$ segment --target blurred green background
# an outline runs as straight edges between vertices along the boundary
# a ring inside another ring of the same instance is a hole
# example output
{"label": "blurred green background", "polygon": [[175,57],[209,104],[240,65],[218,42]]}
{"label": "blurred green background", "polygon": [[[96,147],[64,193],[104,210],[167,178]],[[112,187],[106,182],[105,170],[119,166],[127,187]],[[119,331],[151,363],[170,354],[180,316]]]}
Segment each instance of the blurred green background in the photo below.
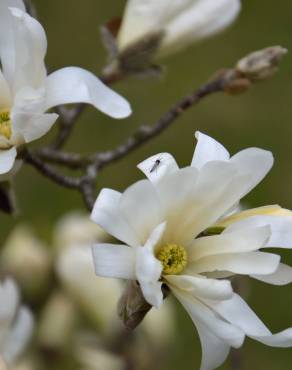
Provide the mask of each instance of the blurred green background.
{"label": "blurred green background", "polygon": [[[292,208],[292,55],[288,54],[284,59],[278,74],[270,80],[259,84],[243,95],[231,97],[222,94],[209,97],[198,106],[187,111],[170,129],[154,140],[122,160],[106,168],[99,176],[98,185],[100,189],[105,186],[122,190],[142,176],[136,168],[138,162],[155,153],[165,151],[171,152],[183,167],[191,161],[194,145],[194,131],[200,130],[218,139],[233,153],[245,147],[256,146],[271,150],[275,157],[275,165],[269,176],[246,200],[249,206],[255,206],[278,203],[287,208]],[[67,145],[68,150],[85,153],[113,148],[122,141],[142,123],[152,123],[180,98],[203,83],[218,69],[231,66],[240,58],[249,52],[265,47],[279,44],[292,50],[292,1],[282,0],[277,3],[270,1],[243,1],[243,9],[238,21],[224,33],[190,48],[165,60],[165,73],[161,78],[131,79],[117,84],[113,87],[131,102],[134,112],[131,118],[121,121],[115,121],[89,107],[76,126],[74,133]],[[99,36],[99,26],[110,18],[121,14],[125,1],[119,0],[49,0],[34,0],[39,18],[47,33],[48,43],[47,66],[51,70],[71,65],[81,66],[99,75],[106,62],[106,55]],[[1,215],[1,242],[3,242],[15,224],[22,221],[31,223],[40,236],[49,240],[54,224],[64,213],[84,207],[77,192],[63,189],[43,178],[30,167],[24,165],[16,180],[16,192],[20,212],[16,218]],[[280,330],[292,325],[292,287],[272,287],[253,281],[250,290],[249,303],[272,330]],[[177,336],[173,350],[169,355],[169,369],[198,369],[200,360],[200,347],[195,329],[184,311],[178,308]],[[243,349],[244,369],[292,370],[292,350],[269,348],[248,339]],[[55,132],[51,132],[46,138],[37,142],[35,146],[41,146]],[[283,258],[292,265],[292,253],[287,252]],[[231,365],[227,362],[221,369],[229,369]]]}

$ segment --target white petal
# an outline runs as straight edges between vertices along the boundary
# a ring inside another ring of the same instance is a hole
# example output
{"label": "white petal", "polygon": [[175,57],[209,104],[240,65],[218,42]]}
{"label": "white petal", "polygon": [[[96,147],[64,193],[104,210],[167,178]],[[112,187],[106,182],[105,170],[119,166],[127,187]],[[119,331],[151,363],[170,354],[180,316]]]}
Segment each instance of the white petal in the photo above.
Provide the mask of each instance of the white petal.
{"label": "white petal", "polygon": [[5,305],[0,305],[0,321],[2,322],[5,320],[9,321],[12,320],[15,315],[16,311],[19,301],[19,292],[17,287],[13,280],[9,279],[7,279],[1,284],[0,285],[0,302],[5,302]]}
{"label": "white petal", "polygon": [[44,58],[46,53],[47,45],[46,35],[44,30],[40,23],[36,19],[32,18],[29,14],[17,8],[11,8],[13,19],[15,51],[15,67],[13,79],[13,85],[14,91],[18,91],[21,87],[30,86],[37,89],[43,85],[46,77],[46,70],[44,62]]}
{"label": "white petal", "polygon": [[11,179],[20,169],[23,163],[23,161],[21,160],[15,160],[13,167],[7,173],[0,175],[0,182],[4,181],[11,180]]}
{"label": "white petal", "polygon": [[229,226],[229,230],[238,230],[247,228],[252,225],[257,226],[269,225],[271,229],[271,236],[265,246],[267,247],[286,248],[292,248],[292,217],[286,216],[271,216],[262,215],[258,216],[254,216],[246,218],[234,223]]}
{"label": "white petal", "polygon": [[120,199],[119,206],[124,218],[137,235],[139,241],[139,245],[144,245],[155,227],[164,221],[160,202],[154,185],[148,180],[143,180],[137,182],[128,188],[122,195]]}
{"label": "white petal", "polygon": [[209,303],[215,311],[231,323],[233,323],[243,330],[246,334],[248,336],[269,346],[278,347],[292,347],[292,328],[288,329],[276,334],[272,335],[268,328],[264,324],[250,308],[242,298],[236,294],[234,294],[234,297],[230,300],[219,302],[211,302]]}
{"label": "white petal", "polygon": [[184,292],[177,289],[171,286],[171,290],[176,297],[184,307],[190,316],[195,325],[198,322],[204,324],[208,330],[209,330],[216,336],[222,340],[227,344],[233,347],[237,348],[241,346],[244,340],[245,335],[244,335],[243,331],[236,326],[230,324],[221,318],[210,309],[204,304],[197,300],[193,297],[188,295]]}
{"label": "white petal", "polygon": [[0,150],[0,174],[5,174],[9,172],[13,167],[17,153],[16,149],[13,146],[11,149],[5,150]]}
{"label": "white petal", "polygon": [[0,110],[4,109],[8,109],[11,107],[12,103],[12,98],[10,88],[1,70],[0,71]]}
{"label": "white petal", "polygon": [[186,246],[193,241],[198,234],[214,223],[240,198],[242,191],[245,185],[244,178],[239,175],[237,171],[231,163],[220,161],[210,161],[199,172],[193,167],[187,167],[163,178],[157,185],[162,204],[168,217],[168,242],[176,242],[181,243]]}
{"label": "white petal", "polygon": [[218,302],[210,301],[212,302],[204,301],[216,312],[226,320],[231,323],[242,329],[246,335],[251,336],[265,336],[271,334],[268,328],[264,324],[251,309],[243,299],[239,295],[234,293],[233,297],[229,300]]}
{"label": "white petal", "polygon": [[160,261],[156,259],[152,251],[147,248],[143,247],[136,247],[136,275],[139,282],[154,283],[158,281],[161,275],[162,269],[162,265]]}
{"label": "white petal", "polygon": [[161,241],[166,228],[167,223],[166,222],[162,222],[164,223],[159,224],[152,232],[146,242],[144,246],[144,247],[153,253],[155,253],[157,247]]}
{"label": "white petal", "polygon": [[123,17],[123,21],[118,36],[118,45],[120,50],[124,49],[128,46],[147,35],[165,28],[165,25],[179,13],[193,3],[193,0],[188,0],[172,1],[171,6],[168,0],[148,0],[146,3],[145,0],[128,0]]}
{"label": "white petal", "polygon": [[212,161],[216,161],[220,160],[225,161],[229,160],[230,156],[229,153],[222,144],[221,144],[214,139],[198,131],[195,134],[197,141],[192,161],[191,166],[195,167],[199,169],[203,167],[207,162]]}
{"label": "white petal", "polygon": [[15,68],[15,56],[14,33],[13,23],[14,19],[10,11],[10,7],[18,8],[25,11],[25,8],[22,0],[1,0],[0,3],[0,53],[1,63],[5,77],[9,82],[12,86],[12,84]]}
{"label": "white petal", "polygon": [[29,310],[24,307],[19,310],[17,315],[16,320],[8,336],[2,353],[4,358],[7,363],[11,363],[20,355],[27,343],[31,336],[33,327],[33,319],[31,314]]}
{"label": "white petal", "polygon": [[271,152],[257,148],[249,148],[239,152],[233,156],[230,160],[231,163],[235,164],[241,174],[246,176],[247,180],[242,190],[243,192],[241,197],[245,196],[247,193],[260,183],[273,166],[273,156]]}
{"label": "white petal", "polygon": [[139,240],[135,233],[121,213],[119,206],[120,199],[122,194],[116,191],[109,189],[102,189],[96,201],[91,214],[91,219],[95,222],[111,235],[127,244],[132,246],[139,245]]}
{"label": "white petal", "polygon": [[257,252],[250,252],[246,253],[237,253],[239,254],[228,253],[220,255],[215,255],[202,258],[192,263],[187,267],[187,271],[196,274],[207,272],[218,271],[228,271],[239,274],[244,274],[248,275],[253,274],[259,274],[263,275],[270,274],[275,272],[279,265],[280,260],[280,256],[273,254],[269,253]]}
{"label": "white petal", "polygon": [[92,248],[94,262],[96,275],[104,277],[109,277],[127,279],[136,279],[135,268],[135,255],[134,250],[130,247],[124,245],[106,244],[95,244]]}
{"label": "white petal", "polygon": [[221,280],[211,279],[198,275],[199,276],[177,275],[165,275],[164,279],[172,285],[176,286],[179,289],[185,290],[189,294],[194,296],[194,298],[199,297],[216,300],[223,300],[228,299],[232,297],[233,292],[231,284],[229,280]]}
{"label": "white petal", "polygon": [[275,285],[286,285],[291,283],[292,281],[292,267],[289,266],[281,263],[280,264],[278,268],[273,274],[267,275],[251,275],[251,277],[264,282]]}
{"label": "white petal", "polygon": [[146,175],[148,179],[154,183],[158,182],[162,178],[167,174],[173,173],[179,169],[177,163],[172,155],[168,153],[160,153],[152,156],[140,163],[136,166]]}
{"label": "white petal", "polygon": [[230,346],[224,342],[219,338],[210,332],[202,323],[196,322],[195,325],[197,328],[198,333],[200,338],[202,350],[202,357],[200,370],[213,370],[221,365],[226,359],[228,355],[230,350]]}
{"label": "white petal", "polygon": [[123,98],[105,85],[93,74],[83,69],[76,67],[68,67],[59,70],[49,75],[46,82],[47,97],[46,106],[46,110],[59,105],[74,103],[87,103],[92,105],[97,109],[114,118],[125,118],[131,114],[131,109],[129,103]]}
{"label": "white petal", "polygon": [[225,215],[216,225],[217,226],[226,227],[236,222],[252,216],[263,215],[269,215],[286,216],[286,214],[280,214],[283,212],[291,212],[282,208],[278,205],[271,205],[254,208],[250,209],[242,210],[240,206],[240,205],[235,208],[235,211],[230,214]]}
{"label": "white petal", "polygon": [[292,328],[290,328],[278,333],[273,335],[263,336],[252,336],[252,338],[268,346],[274,347],[278,347],[287,348],[292,347]]}
{"label": "white petal", "polygon": [[191,2],[194,4],[179,14],[167,25],[165,38],[162,41],[159,56],[164,56],[171,53],[176,52],[186,47],[192,43],[210,36],[221,31],[231,24],[239,13],[240,7],[240,0],[199,0]]}
{"label": "white petal", "polygon": [[54,113],[49,113],[41,114],[37,113],[33,114],[29,113],[13,113],[12,117],[13,123],[13,128],[17,135],[21,135],[24,139],[26,143],[36,140],[40,138],[46,134],[52,127],[56,121],[58,117],[58,115]]}
{"label": "white petal", "polygon": [[255,251],[261,248],[265,245],[271,234],[270,227],[266,225],[267,226],[253,227],[243,230],[237,230],[229,233],[228,227],[221,235],[217,235],[202,237],[195,239],[192,245],[188,249],[188,261],[194,261],[200,258],[212,255],[230,253],[239,253]]}
{"label": "white petal", "polygon": [[153,306],[157,308],[158,308],[162,305],[163,301],[163,295],[161,287],[162,286],[162,282],[156,281],[158,282],[150,283],[144,282],[140,282],[141,289],[143,293],[143,295],[146,301]]}

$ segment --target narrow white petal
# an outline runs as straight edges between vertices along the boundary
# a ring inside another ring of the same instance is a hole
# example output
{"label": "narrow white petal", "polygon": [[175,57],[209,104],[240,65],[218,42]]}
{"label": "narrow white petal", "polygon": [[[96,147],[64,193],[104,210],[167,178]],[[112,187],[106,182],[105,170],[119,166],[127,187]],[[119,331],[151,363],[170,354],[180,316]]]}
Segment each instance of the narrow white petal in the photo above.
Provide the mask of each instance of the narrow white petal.
{"label": "narrow white petal", "polygon": [[273,335],[270,331],[251,309],[243,299],[235,293],[231,300],[219,302],[209,302],[209,305],[220,315],[230,322],[242,329],[246,335],[266,345],[276,347],[292,347],[292,328],[287,329],[279,333]]}
{"label": "narrow white petal", "polygon": [[0,110],[4,109],[8,109],[10,108],[12,104],[12,100],[11,91],[9,86],[1,70],[0,71]]}
{"label": "narrow white petal", "polygon": [[278,347],[287,348],[292,347],[292,328],[288,328],[288,329],[273,335],[263,336],[250,336],[254,339],[268,346],[274,347]]}
{"label": "narrow white petal", "polygon": [[11,149],[5,150],[0,150],[0,174],[5,174],[9,172],[13,167],[17,153],[16,149],[13,146]]}
{"label": "narrow white petal", "polygon": [[161,201],[167,215],[168,229],[168,237],[170,242],[178,242],[188,246],[198,234],[217,221],[241,196],[242,190],[245,186],[244,182],[245,178],[240,175],[232,163],[221,161],[210,161],[199,171],[193,167],[187,167],[163,178],[157,185],[157,187]]}
{"label": "narrow white petal", "polygon": [[240,209],[240,207],[237,207],[233,213],[224,216],[216,225],[223,227],[227,227],[236,222],[252,216],[265,215],[269,215],[286,216],[285,214],[281,214],[282,212],[286,212],[288,211],[282,208],[278,205],[267,205],[269,206],[265,206],[244,210]]}
{"label": "narrow white petal", "polygon": [[251,275],[251,277],[264,282],[275,285],[286,285],[291,283],[292,281],[292,267],[289,266],[281,263],[280,264],[278,268],[273,274],[265,275]]}
{"label": "narrow white petal", "polygon": [[17,287],[13,280],[9,279],[7,279],[1,284],[0,285],[0,302],[5,302],[5,305],[0,305],[0,321],[8,320],[8,321],[12,320],[15,315],[17,307],[19,303],[19,292]]}
{"label": "narrow white petal", "polygon": [[240,347],[243,343],[245,335],[242,330],[235,325],[233,325],[227,322],[219,316],[208,307],[204,304],[197,300],[193,297],[178,289],[171,286],[171,290],[176,297],[184,307],[190,316],[195,325],[198,322],[205,325],[206,328],[217,337],[224,341],[228,345],[236,348]]}
{"label": "narrow white petal", "polygon": [[211,308],[226,320],[231,323],[242,329],[246,335],[251,336],[264,336],[272,334],[269,330],[247,304],[239,295],[234,293],[233,297],[229,300],[218,302],[204,300]]}
{"label": "narrow white petal", "polygon": [[94,205],[91,215],[91,219],[95,222],[111,235],[125,243],[132,246],[139,245],[139,240],[135,233],[121,213],[119,206],[121,195],[122,194],[111,189],[103,189],[100,193]]}
{"label": "narrow white petal", "polygon": [[179,13],[193,3],[193,0],[186,0],[174,1],[170,4],[168,0],[146,0],[128,0],[123,17],[123,21],[118,36],[118,45],[120,50],[124,49],[128,46],[147,35],[165,28],[166,24],[172,19],[176,17]]}
{"label": "narrow white petal", "polygon": [[161,46],[159,56],[164,56],[182,49],[194,42],[206,38],[223,30],[232,23],[239,13],[240,7],[240,0],[198,0],[192,2],[192,6],[185,10],[171,21],[169,23],[166,29],[166,34]]}
{"label": "narrow white petal", "polygon": [[123,98],[105,85],[93,74],[81,68],[75,67],[68,67],[59,70],[49,75],[46,82],[47,99],[46,102],[46,110],[59,105],[74,103],[87,103],[92,105],[97,109],[114,118],[125,118],[131,114],[131,109],[129,103]]}
{"label": "narrow white petal", "polygon": [[13,78],[15,70],[15,55],[14,32],[13,23],[14,19],[10,11],[10,7],[18,8],[25,11],[25,7],[22,0],[1,0],[0,3],[0,55],[3,72],[10,85],[12,85]]}
{"label": "narrow white petal", "polygon": [[207,162],[212,161],[216,161],[220,160],[225,161],[229,160],[230,156],[229,153],[222,144],[221,144],[214,139],[198,131],[195,134],[197,141],[192,161],[191,166],[195,167],[199,169],[203,167]]}
{"label": "narrow white petal", "polygon": [[8,364],[13,362],[21,353],[29,340],[31,336],[33,328],[33,320],[32,316],[30,312],[27,308],[23,307],[19,311],[17,315],[15,323],[12,327],[10,332],[6,339],[6,342],[2,354],[4,359]]}
{"label": "narrow white petal", "polygon": [[232,287],[230,281],[226,280],[221,280],[211,279],[198,275],[199,276],[177,275],[165,275],[164,279],[172,285],[176,286],[178,289],[185,290],[189,294],[195,297],[199,297],[216,300],[220,300],[231,299],[233,292]]}
{"label": "narrow white petal", "polygon": [[18,91],[21,87],[30,86],[37,89],[43,85],[46,77],[46,70],[44,62],[47,46],[47,41],[45,32],[41,24],[27,13],[18,8],[11,8],[11,12],[13,16],[14,37],[15,49],[15,67],[13,79],[13,87],[14,91]]}
{"label": "narrow white petal", "polygon": [[163,234],[165,231],[167,223],[166,222],[162,222],[164,223],[159,224],[152,232],[146,242],[144,248],[145,248],[152,252],[155,252],[156,248],[160,242],[163,236]]}
{"label": "narrow white petal", "polygon": [[144,282],[140,282],[141,289],[144,297],[147,302],[153,306],[157,308],[158,308],[162,305],[163,301],[163,297],[162,288],[161,290],[162,283],[158,281],[157,282],[151,283]]}
{"label": "narrow white petal", "polygon": [[160,202],[154,185],[148,180],[143,180],[137,182],[128,188],[122,195],[120,199],[119,205],[122,215],[134,231],[137,236],[139,241],[139,245],[144,245],[155,227],[164,221]]}
{"label": "narrow white petal", "polygon": [[237,230],[229,233],[228,227],[221,235],[217,235],[202,237],[195,239],[192,245],[188,249],[188,261],[194,261],[200,258],[212,255],[216,255],[228,253],[239,253],[255,251],[263,247],[269,238],[270,236],[270,227],[266,225],[267,226],[253,227],[243,230]]}
{"label": "narrow white petal", "polygon": [[140,283],[144,282],[147,283],[154,283],[158,281],[161,275],[162,269],[162,265],[161,263],[148,248],[142,247],[136,247],[136,274],[137,278]]}
{"label": "narrow white petal", "polygon": [[20,112],[16,113],[13,113],[12,117],[13,123],[13,129],[15,130],[15,134],[20,135],[23,137],[26,143],[36,140],[40,138],[46,134],[52,127],[56,121],[58,117],[58,115],[54,113],[46,113],[42,114],[36,113],[31,113]]}
{"label": "narrow white petal", "polygon": [[246,180],[244,186],[242,190],[243,192],[241,197],[245,196],[247,193],[260,183],[273,166],[273,156],[271,152],[257,148],[249,148],[239,152],[233,156],[229,161],[235,165],[241,174],[246,176]]}
{"label": "narrow white petal", "polygon": [[221,365],[226,359],[228,355],[231,347],[216,336],[202,324],[196,321],[195,325],[197,329],[200,338],[202,350],[202,357],[200,370],[213,370]]}
{"label": "narrow white petal", "polygon": [[271,236],[265,246],[267,247],[286,248],[292,248],[292,216],[275,216],[261,215],[259,216],[254,216],[246,218],[234,223],[229,226],[229,230],[238,230],[247,228],[252,225],[257,226],[269,225],[271,229]]}
{"label": "narrow white petal", "polygon": [[220,271],[229,271],[234,273],[247,275],[256,274],[265,275],[270,274],[275,272],[279,265],[280,260],[280,256],[273,254],[269,253],[257,252],[249,252],[245,253],[228,253],[220,255],[215,255],[202,258],[192,263],[188,266],[187,271],[195,274],[207,272]]}
{"label": "narrow white petal", "polygon": [[152,156],[140,163],[136,166],[146,175],[148,179],[154,183],[158,182],[161,179],[167,174],[173,173],[179,169],[176,161],[172,155],[168,153],[160,153]]}
{"label": "narrow white petal", "polygon": [[134,250],[130,247],[124,245],[106,244],[95,244],[92,248],[95,269],[96,275],[103,277],[109,277],[125,279],[136,279],[135,268],[135,255]]}

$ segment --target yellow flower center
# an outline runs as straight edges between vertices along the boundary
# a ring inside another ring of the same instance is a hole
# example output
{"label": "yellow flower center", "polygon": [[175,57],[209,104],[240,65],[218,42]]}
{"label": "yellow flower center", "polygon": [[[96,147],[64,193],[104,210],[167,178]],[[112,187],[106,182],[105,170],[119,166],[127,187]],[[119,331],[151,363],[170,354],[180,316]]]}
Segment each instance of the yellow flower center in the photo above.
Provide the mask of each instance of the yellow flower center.
{"label": "yellow flower center", "polygon": [[166,274],[178,274],[183,271],[187,264],[187,253],[185,249],[185,248],[180,245],[174,244],[166,244],[166,245],[162,247],[159,251],[157,255],[157,258],[162,262],[163,268],[163,273]]}
{"label": "yellow flower center", "polygon": [[1,111],[0,114],[0,134],[8,139],[10,139],[12,134],[12,129],[10,117],[9,111]]}

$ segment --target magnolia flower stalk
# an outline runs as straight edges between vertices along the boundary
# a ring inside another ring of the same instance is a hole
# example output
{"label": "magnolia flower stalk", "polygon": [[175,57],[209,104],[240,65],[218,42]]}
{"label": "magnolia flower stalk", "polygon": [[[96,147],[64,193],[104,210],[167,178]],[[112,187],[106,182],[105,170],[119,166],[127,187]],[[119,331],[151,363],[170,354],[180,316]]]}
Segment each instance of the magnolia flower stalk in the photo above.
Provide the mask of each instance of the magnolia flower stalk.
{"label": "magnolia flower stalk", "polygon": [[19,291],[15,284],[12,280],[6,279],[0,286],[0,318],[1,316],[0,325],[0,366],[2,362],[8,367],[12,364],[23,351],[32,333],[33,321],[31,314],[27,308],[23,306],[20,306],[19,299]]}
{"label": "magnolia flower stalk", "polygon": [[[224,362],[231,347],[239,348],[247,336],[270,346],[283,347],[292,346],[292,328],[273,335],[240,296],[234,292],[229,278],[237,274],[244,275],[275,285],[284,285],[292,282],[292,268],[280,262],[280,256],[264,251],[268,247],[292,248],[292,217],[282,216],[280,207],[272,206],[262,209],[232,215],[237,208],[240,200],[262,180],[273,165],[273,157],[270,152],[256,148],[246,149],[231,157],[226,149],[213,139],[199,132],[196,135],[198,140],[191,166],[180,169],[172,155],[161,152],[138,165],[148,178],[132,185],[123,194],[110,189],[103,189],[97,199],[91,216],[94,221],[119,240],[120,244],[96,244],[93,248],[93,256],[97,275],[138,281],[146,301],[157,308],[163,303],[162,285],[166,285],[186,309],[198,331],[202,346],[202,359],[201,370],[213,370]],[[224,227],[224,221],[233,217],[234,221]],[[159,158],[159,164],[153,169]]]}
{"label": "magnolia flower stalk", "polygon": [[9,173],[13,168],[17,154],[16,148],[23,144],[28,143],[41,137],[47,133],[58,118],[58,114],[45,112],[56,106],[71,103],[86,103],[115,118],[123,118],[129,115],[131,111],[128,102],[107,87],[91,73],[78,67],[67,67],[47,75],[44,60],[47,47],[46,33],[40,23],[25,12],[25,7],[22,0],[1,0],[0,7],[0,58],[2,68],[0,72],[0,176]]}
{"label": "magnolia flower stalk", "polygon": [[161,58],[185,48],[191,44],[219,32],[232,23],[239,13],[241,5],[239,0],[181,0],[177,1],[159,0],[128,0],[124,13],[121,26],[117,38],[117,45],[119,53],[123,53],[127,54],[127,50],[132,49],[133,54],[141,49],[140,44],[144,44],[147,49],[142,51],[144,57],[147,50],[153,53],[155,58]]}

